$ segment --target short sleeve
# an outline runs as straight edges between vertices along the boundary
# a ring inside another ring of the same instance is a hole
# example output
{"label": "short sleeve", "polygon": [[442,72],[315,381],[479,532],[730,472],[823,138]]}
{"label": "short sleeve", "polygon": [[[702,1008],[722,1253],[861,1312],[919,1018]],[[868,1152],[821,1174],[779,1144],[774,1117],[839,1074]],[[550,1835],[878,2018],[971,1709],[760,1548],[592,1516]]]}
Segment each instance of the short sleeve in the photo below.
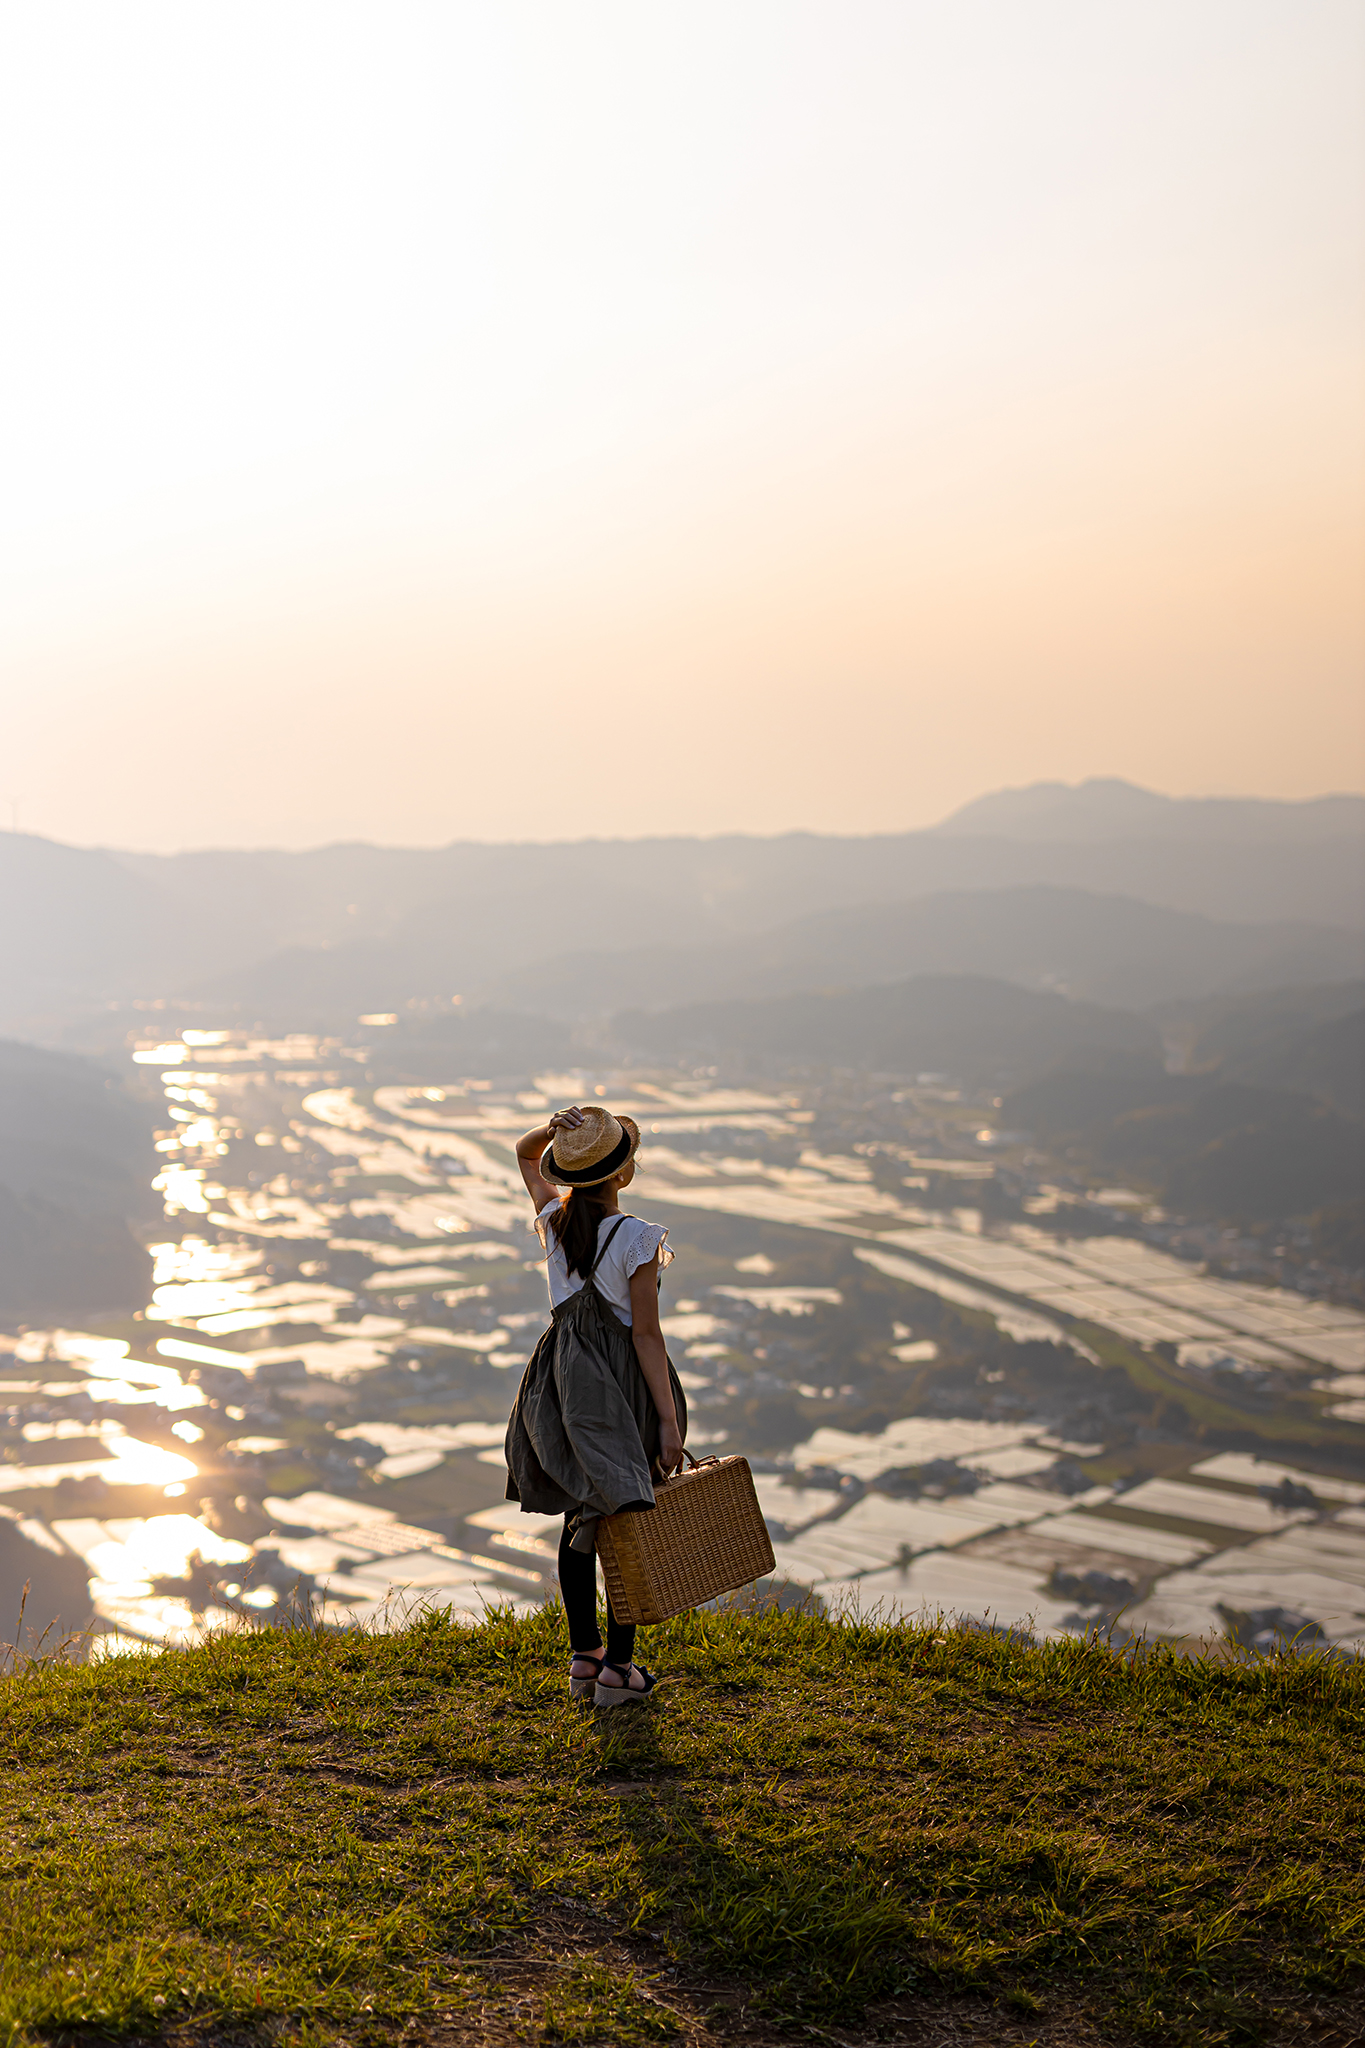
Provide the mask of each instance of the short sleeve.
{"label": "short sleeve", "polygon": [[624,1270],[627,1280],[642,1266],[647,1265],[657,1252],[659,1257],[659,1268],[662,1273],[672,1262],[674,1255],[672,1248],[667,1244],[667,1231],[665,1227],[640,1221],[631,1235],[631,1242],[625,1247]]}
{"label": "short sleeve", "polygon": [[559,1200],[555,1197],[536,1216],[533,1227],[542,1247],[542,1255],[548,1257],[551,1249],[548,1236],[548,1227],[550,1219],[560,1206]]}

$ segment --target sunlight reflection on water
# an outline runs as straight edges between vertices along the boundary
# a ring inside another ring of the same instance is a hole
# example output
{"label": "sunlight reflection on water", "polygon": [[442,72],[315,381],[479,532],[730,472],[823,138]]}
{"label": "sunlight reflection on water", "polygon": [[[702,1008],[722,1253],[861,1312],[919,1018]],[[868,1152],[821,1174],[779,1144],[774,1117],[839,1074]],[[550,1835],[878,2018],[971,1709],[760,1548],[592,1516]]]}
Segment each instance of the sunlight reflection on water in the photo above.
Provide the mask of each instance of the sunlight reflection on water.
{"label": "sunlight reflection on water", "polygon": [[[439,1326],[440,1302],[478,1326],[486,1262],[532,1263],[521,1184],[509,1140],[541,1102],[479,1081],[366,1090],[323,1068],[354,1057],[308,1035],[273,1041],[208,1030],[136,1049],[138,1065],[161,1068],[172,1137],[162,1139],[166,1238],[157,1244],[149,1325],[186,1331],[154,1339],[158,1365],[133,1359],[129,1341],[76,1331],[28,1332],[12,1349],[16,1366],[69,1366],[71,1377],[12,1381],[13,1390],[76,1398],[67,1417],[31,1413],[0,1468],[0,1493],[90,1478],[181,1494],[190,1483],[235,1491],[232,1459],[283,1456],[294,1447],[272,1366],[318,1389],[335,1447],[373,1444],[380,1479],[413,1478],[460,1454],[501,1466],[502,1422],[349,1422],[365,1412],[362,1375],[402,1358],[465,1357],[472,1371],[523,1364],[538,1316],[503,1316],[497,1330]],[[1123,1240],[1062,1246],[1033,1226],[984,1233],[980,1212],[931,1213],[878,1184],[861,1156],[810,1146],[765,1160],[726,1133],[789,1137],[811,1119],[791,1098],[734,1089],[692,1090],[638,1083],[615,1102],[658,1138],[717,1136],[714,1149],[651,1143],[639,1182],[640,1200],[862,1238],[856,1255],[888,1278],[990,1314],[1004,1335],[1067,1337],[1067,1314],[1151,1337],[1158,1319],[1245,1329],[1265,1353],[1284,1346],[1359,1372],[1362,1320],[1274,1292],[1219,1284]],[[1088,1453],[1026,1425],[914,1418],[871,1435],[816,1429],[792,1455],[866,1483],[891,1468],[947,1457],[984,1482],[973,1497],[849,1505],[848,1495],[789,1488],[772,1513],[788,1530],[780,1563],[835,1604],[877,1593],[902,1604],[945,1593],[1029,1603],[1045,1627],[1060,1622],[1042,1551],[1071,1559],[1126,1544],[1201,1567],[1208,1544],[1098,1516],[1103,1488],[1065,1500],[1041,1490],[1053,1456]],[[233,1544],[190,1514],[60,1520],[53,1528],[86,1562],[101,1621],[158,1644],[192,1641],[245,1607],[264,1617],[277,1606],[288,1564],[333,1575],[324,1610],[329,1621],[401,1619],[411,1594],[385,1609],[385,1596],[402,1581],[472,1613],[509,1590],[494,1560],[449,1551],[432,1530],[383,1526],[385,1511],[315,1491],[264,1504],[283,1523],[320,1528],[318,1536]],[[665,1328],[695,1342],[689,1357],[724,1356],[757,1314],[782,1314],[797,1342],[854,1299],[846,1287],[704,1287],[706,1299],[678,1304]],[[301,1276],[328,1271],[314,1249],[290,1249],[274,1279],[265,1262],[293,1240],[319,1240],[342,1273],[368,1272],[361,1290]],[[240,1436],[168,1417],[209,1403],[211,1390],[246,1427]],[[540,1077],[536,1097],[585,1100],[607,1084],[582,1075]],[[1016,1545],[1016,1557],[948,1554],[999,1529]],[[140,1410],[147,1435],[170,1429],[177,1448],[134,1438],[109,1408]],[[223,1153],[267,1140],[233,1187]],[[928,1359],[933,1343],[915,1338],[892,1352],[906,1364]],[[762,1283],[775,1268],[761,1253],[735,1265]],[[302,1121],[269,1084],[305,1089]],[[197,1046],[212,1047],[213,1072],[187,1064]],[[910,1566],[895,1559],[929,1542],[941,1548]],[[241,1390],[223,1394],[214,1370],[236,1372]],[[373,1314],[362,1296],[383,1293],[394,1313]],[[509,1573],[523,1603],[538,1580]],[[1025,1523],[1039,1558],[1023,1566]],[[205,1441],[203,1468],[182,1451]]]}

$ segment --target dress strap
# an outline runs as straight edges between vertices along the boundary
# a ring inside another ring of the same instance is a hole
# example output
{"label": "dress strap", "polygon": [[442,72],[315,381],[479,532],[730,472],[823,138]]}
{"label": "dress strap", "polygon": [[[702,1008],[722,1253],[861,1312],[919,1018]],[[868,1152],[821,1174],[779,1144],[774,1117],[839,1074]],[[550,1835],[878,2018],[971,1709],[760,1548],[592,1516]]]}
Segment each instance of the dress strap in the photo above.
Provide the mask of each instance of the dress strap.
{"label": "dress strap", "polygon": [[616,1220],[599,1249],[587,1277],[588,1281],[592,1280],[615,1235],[626,1219],[625,1214],[618,1216]]}

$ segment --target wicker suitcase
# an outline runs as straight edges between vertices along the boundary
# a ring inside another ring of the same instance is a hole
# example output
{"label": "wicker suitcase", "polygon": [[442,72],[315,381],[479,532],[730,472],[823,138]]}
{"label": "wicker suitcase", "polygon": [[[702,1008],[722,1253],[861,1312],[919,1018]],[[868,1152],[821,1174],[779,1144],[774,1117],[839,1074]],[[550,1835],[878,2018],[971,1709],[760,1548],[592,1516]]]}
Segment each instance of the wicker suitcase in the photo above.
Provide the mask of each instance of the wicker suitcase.
{"label": "wicker suitcase", "polygon": [[774,1569],[774,1554],[746,1458],[732,1456],[693,1462],[690,1469],[656,1485],[656,1509],[605,1517],[597,1524],[597,1549],[613,1612],[620,1621],[654,1624],[740,1587]]}

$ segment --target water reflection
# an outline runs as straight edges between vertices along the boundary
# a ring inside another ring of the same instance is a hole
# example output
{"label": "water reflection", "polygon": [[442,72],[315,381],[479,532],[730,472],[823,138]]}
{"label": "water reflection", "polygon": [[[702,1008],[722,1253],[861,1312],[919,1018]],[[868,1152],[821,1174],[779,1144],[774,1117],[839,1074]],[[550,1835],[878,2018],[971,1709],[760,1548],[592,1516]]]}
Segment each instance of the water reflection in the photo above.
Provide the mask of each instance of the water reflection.
{"label": "water reflection", "polygon": [[188,1284],[230,1280],[252,1272],[263,1263],[263,1255],[259,1247],[226,1245],[191,1234],[180,1240],[154,1244],[149,1247],[154,1260],[153,1281],[156,1288],[176,1283]]}
{"label": "water reflection", "polygon": [[82,1444],[98,1445],[103,1455],[96,1457],[67,1457],[59,1461],[35,1463],[0,1463],[0,1492],[13,1493],[54,1488],[67,1481],[96,1479],[106,1485],[172,1487],[183,1494],[185,1482],[198,1476],[195,1464],[185,1457],[126,1434],[118,1423],[106,1420],[90,1426],[76,1425]]}
{"label": "water reflection", "polygon": [[[88,1565],[95,1618],[142,1641],[171,1646],[186,1645],[201,1639],[206,1631],[232,1621],[234,1599],[251,1609],[274,1606],[278,1597],[271,1588],[244,1589],[240,1578],[225,1580],[220,1604],[214,1567],[242,1571],[253,1558],[250,1546],[223,1538],[199,1519],[183,1513],[145,1518],[73,1518],[54,1521],[53,1532]],[[197,1569],[207,1597],[195,1597]],[[168,1591],[167,1583],[185,1590]]]}
{"label": "water reflection", "polygon": [[[20,1499],[20,1526],[86,1562],[99,1625],[148,1644],[194,1641],[206,1629],[279,1614],[302,1598],[330,1621],[397,1619],[418,1596],[474,1613],[490,1598],[537,1599],[551,1580],[557,1531],[495,1500],[508,1389],[496,1375],[523,1362],[545,1314],[510,1136],[548,1101],[592,1092],[582,1075],[503,1092],[482,1081],[366,1090],[339,1042],[307,1036],[270,1040],[210,1029],[148,1043],[133,1058],[163,1072],[165,1224],[146,1316],[109,1330],[27,1332],[11,1345],[0,1492]],[[782,1568],[830,1605],[1033,1613],[1044,1627],[1076,1625],[1074,1595],[1054,1592],[1088,1570],[1128,1584],[1159,1624],[1210,1611],[1216,1589],[1273,1568],[1315,1589],[1334,1630],[1365,1635],[1365,1510],[1331,1501],[1317,1514],[1260,1502],[1258,1480],[1197,1467],[1125,1497],[1066,1474],[1102,1446],[1057,1436],[1035,1423],[912,1418],[872,1434],[816,1429],[790,1455],[808,1483],[759,1474]],[[1238,1357],[1292,1370],[1337,1372],[1344,1410],[1365,1364],[1365,1318],[1276,1292],[1215,1281],[1130,1239],[1061,1243],[1027,1223],[991,1231],[977,1209],[947,1219],[878,1184],[857,1153],[803,1146],[810,1114],[789,1096],[633,1082],[620,1102],[651,1134],[639,1198],[856,1238],[855,1252],[888,1281],[986,1312],[1005,1337],[1045,1337],[1081,1348],[1068,1320],[1079,1316],[1147,1343],[1163,1336],[1195,1353],[1235,1339]],[[780,1344],[816,1345],[858,1307],[845,1288],[773,1285],[774,1262],[760,1253],[735,1262],[741,1284],[698,1285],[665,1316],[669,1337],[685,1345],[699,1407],[723,1404],[735,1351],[752,1347],[757,1318],[780,1318]],[[769,1377],[773,1336],[755,1353],[769,1382],[804,1400],[836,1397],[833,1362]],[[900,1322],[888,1354],[905,1368],[932,1360],[936,1345]],[[395,1488],[413,1522],[377,1505],[376,1489]],[[971,1177],[974,1162],[918,1162]]]}

